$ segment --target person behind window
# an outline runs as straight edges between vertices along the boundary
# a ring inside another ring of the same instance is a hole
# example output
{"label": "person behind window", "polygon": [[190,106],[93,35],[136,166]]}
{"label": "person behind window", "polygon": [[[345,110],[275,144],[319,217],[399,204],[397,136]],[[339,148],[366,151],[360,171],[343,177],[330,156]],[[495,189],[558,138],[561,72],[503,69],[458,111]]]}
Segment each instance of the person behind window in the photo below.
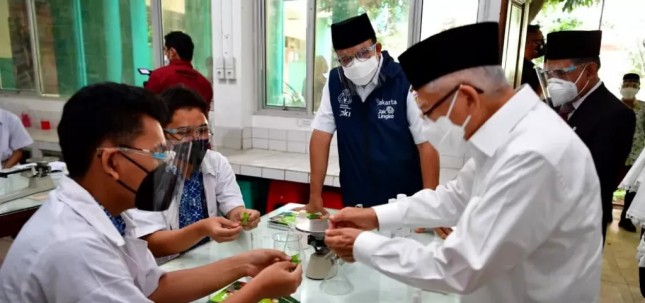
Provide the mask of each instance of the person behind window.
{"label": "person behind window", "polygon": [[[601,282],[602,240],[599,231],[602,212],[599,186],[590,152],[580,139],[528,86],[516,91],[508,82],[501,66],[498,39],[499,23],[487,22],[452,29],[433,36],[411,47],[399,57],[402,67],[417,93],[425,123],[438,127],[446,134],[446,139],[435,145],[440,149],[445,145],[468,150],[472,156],[455,179],[433,190],[427,189],[393,203],[367,208],[346,208],[329,217],[332,228],[326,231],[325,242],[338,256],[350,262],[357,261],[401,282],[424,290],[457,293],[463,303],[567,303],[598,302]],[[457,226],[443,243],[424,244],[409,238],[391,238],[369,231],[379,228],[386,230],[419,226]]]}
{"label": "person behind window", "polygon": [[549,33],[547,37],[548,45],[545,57],[545,70],[547,77],[549,95],[554,106],[558,108],[559,114],[572,128],[587,146],[591,152],[600,181],[603,210],[602,227],[603,240],[605,238],[607,227],[612,221],[613,194],[620,182],[619,178],[631,149],[636,120],[634,112],[628,108],[605,87],[597,73],[601,65],[599,56],[601,47],[602,31],[565,31]]}
{"label": "person behind window", "polygon": [[[212,239],[218,242],[234,241],[242,230],[256,228],[260,220],[260,213],[256,210],[246,209],[232,168],[227,159],[220,153],[210,150],[210,131],[206,116],[208,111],[202,99],[197,93],[183,87],[174,87],[163,92],[159,97],[169,107],[169,119],[163,121],[167,141],[171,144],[179,144],[192,140],[191,156],[190,163],[193,169],[190,178],[185,182],[181,199],[170,205],[169,210],[163,213],[132,210],[127,212],[137,223],[127,227],[126,232],[137,238],[145,239],[154,256],[161,257],[181,253],[196,245],[202,244]],[[248,218],[242,222],[246,212]]]}
{"label": "person behind window", "polygon": [[194,69],[191,63],[193,58],[194,46],[193,42],[190,36],[180,31],[174,31],[167,34],[164,38],[165,42],[164,47],[164,55],[168,62],[168,65],[157,69],[152,72],[149,79],[144,87],[157,94],[171,87],[181,84],[199,93],[207,104],[209,108],[213,97],[213,90],[211,82],[200,73]]}
{"label": "person behind window", "polygon": [[127,209],[138,208],[153,211],[162,211],[167,202],[166,198],[158,204],[159,198],[172,197],[175,189],[161,186],[160,180],[172,181],[176,175],[164,168],[179,155],[167,146],[160,123],[167,115],[166,105],[146,89],[121,84],[105,83],[84,87],[71,97],[64,107],[58,131],[62,154],[66,161],[69,176],[61,179],[60,184],[24,226],[13,243],[0,270],[0,302],[190,302],[206,296],[242,277],[256,276],[251,282],[226,302],[257,302],[262,299],[281,297],[293,293],[301,282],[302,269],[294,265],[284,253],[274,250],[255,250],[218,261],[207,265],[179,271],[165,272],[159,268],[143,240],[120,235],[106,215],[119,216]]}
{"label": "person behind window", "polygon": [[521,83],[523,84],[527,84],[536,92],[541,95],[541,87],[535,68],[535,64],[531,61],[545,55],[545,44],[544,37],[540,29],[539,25],[529,25],[527,29],[527,38],[525,46],[524,62],[523,67]]}
{"label": "person behind window", "polygon": [[431,145],[423,132],[421,114],[410,88],[410,84],[400,67],[376,39],[375,32],[367,15],[363,14],[332,25],[332,41],[340,66],[331,70],[327,83],[323,90],[321,104],[312,123],[314,129],[310,143],[311,181],[309,202],[306,208],[308,212],[325,212],[321,196],[328,163],[330,144],[335,131],[338,135],[338,147],[342,196],[344,205],[362,204],[368,206],[384,203],[400,194],[410,195],[424,187],[435,188],[438,182],[438,154]]}
{"label": "person behind window", "polygon": [[[645,106],[641,103],[642,101],[635,99],[640,89],[640,75],[633,73],[629,73],[624,75],[621,87],[622,102],[628,107],[633,110],[636,116],[636,122],[631,151],[626,161],[624,173],[630,170],[631,167],[639,156],[645,145]],[[629,232],[636,232],[636,228],[632,222],[626,218],[627,212],[637,192],[637,188],[629,188],[624,199],[624,206],[618,226]]]}
{"label": "person behind window", "polygon": [[0,169],[5,169],[13,167],[21,161],[23,154],[22,149],[34,143],[32,139],[23,125],[19,117],[12,113],[3,109],[0,109]]}

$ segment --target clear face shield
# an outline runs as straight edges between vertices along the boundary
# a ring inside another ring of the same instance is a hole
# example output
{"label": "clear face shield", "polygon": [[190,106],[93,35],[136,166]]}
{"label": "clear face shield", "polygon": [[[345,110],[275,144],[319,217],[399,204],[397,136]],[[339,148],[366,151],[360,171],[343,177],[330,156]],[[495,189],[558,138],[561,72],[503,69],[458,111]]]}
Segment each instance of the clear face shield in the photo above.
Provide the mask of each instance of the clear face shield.
{"label": "clear face shield", "polygon": [[193,173],[201,171],[201,165],[206,155],[207,151],[211,148],[210,143],[210,139],[213,135],[208,123],[193,127],[183,127],[172,129],[163,129],[170,144],[177,146],[189,144],[191,145],[190,152],[181,160],[188,164],[188,171],[189,175]]}
{"label": "clear face shield", "polygon": [[[550,70],[536,67],[536,70],[545,99],[548,104],[553,107],[558,107],[562,105],[573,101],[578,97],[579,93],[577,85],[589,64],[579,65],[580,66],[572,65],[568,67]],[[573,72],[582,67],[582,70],[577,77],[572,78],[572,72]]]}
{"label": "clear face shield", "polygon": [[[116,148],[122,153],[132,162],[147,173],[136,191],[133,190],[121,181],[121,184],[135,193],[135,207],[140,210],[147,211],[163,211],[167,210],[173,200],[181,197],[184,182],[189,174],[189,164],[184,160],[188,158],[191,152],[192,144],[188,141],[187,144],[175,145],[169,145],[154,151],[142,150],[125,147]],[[159,162],[158,166],[150,172],[126,154],[129,153],[144,153],[150,156]]]}

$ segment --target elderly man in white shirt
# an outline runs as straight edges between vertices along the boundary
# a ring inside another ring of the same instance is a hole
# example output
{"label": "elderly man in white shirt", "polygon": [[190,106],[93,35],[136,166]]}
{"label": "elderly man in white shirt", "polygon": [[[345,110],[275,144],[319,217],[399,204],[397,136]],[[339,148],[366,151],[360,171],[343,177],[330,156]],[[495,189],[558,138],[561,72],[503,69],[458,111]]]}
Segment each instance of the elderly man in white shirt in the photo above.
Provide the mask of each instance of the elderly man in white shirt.
{"label": "elderly man in white shirt", "polygon": [[[472,156],[456,179],[434,190],[425,190],[391,204],[365,209],[344,209],[331,218],[333,228],[326,232],[326,243],[343,259],[364,263],[395,279],[426,290],[463,294],[462,302],[492,303],[513,302],[535,303],[598,302],[602,253],[600,226],[601,211],[599,184],[590,152],[572,130],[526,85],[515,92],[505,79],[499,60],[498,23],[482,23],[453,29],[433,36],[407,50],[399,59],[419,97],[421,109],[426,117],[434,121],[446,134],[439,145],[463,146]],[[411,239],[398,238],[392,239],[365,230],[376,228],[389,229],[402,225],[413,226],[457,226],[442,245],[425,246]],[[472,52],[471,45],[477,45],[477,52]]]}
{"label": "elderly man in white shirt", "polygon": [[58,130],[61,148],[69,173],[39,210],[27,222],[12,245],[0,271],[0,302],[190,302],[206,296],[242,277],[255,276],[253,280],[226,302],[257,302],[264,298],[278,298],[293,293],[301,281],[302,269],[293,264],[284,253],[273,250],[255,250],[199,267],[167,273],[158,268],[146,242],[135,238],[121,236],[108,218],[134,207],[149,211],[161,211],[168,207],[169,201],[178,190],[172,185],[183,175],[175,173],[176,164],[175,160],[186,156],[167,148],[159,121],[164,119],[167,114],[164,104],[145,89],[110,82],[84,87],[66,103]]}
{"label": "elderly man in white shirt", "polygon": [[18,164],[21,159],[23,154],[22,149],[34,143],[33,141],[19,118],[15,114],[0,108],[0,169],[5,168],[10,168]]}

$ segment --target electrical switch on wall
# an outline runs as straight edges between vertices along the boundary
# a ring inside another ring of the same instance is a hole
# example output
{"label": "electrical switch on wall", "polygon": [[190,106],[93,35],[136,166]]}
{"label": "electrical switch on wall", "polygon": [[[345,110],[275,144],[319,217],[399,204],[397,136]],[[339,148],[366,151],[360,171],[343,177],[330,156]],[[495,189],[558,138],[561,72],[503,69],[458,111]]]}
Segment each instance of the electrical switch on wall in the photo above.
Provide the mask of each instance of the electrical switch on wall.
{"label": "electrical switch on wall", "polygon": [[225,71],[225,61],[223,57],[218,57],[215,61],[215,65],[216,75],[217,79],[221,80],[225,80],[227,79]]}
{"label": "electrical switch on wall", "polygon": [[236,61],[234,57],[227,57],[225,60],[225,75],[226,79],[231,80],[236,80]]}

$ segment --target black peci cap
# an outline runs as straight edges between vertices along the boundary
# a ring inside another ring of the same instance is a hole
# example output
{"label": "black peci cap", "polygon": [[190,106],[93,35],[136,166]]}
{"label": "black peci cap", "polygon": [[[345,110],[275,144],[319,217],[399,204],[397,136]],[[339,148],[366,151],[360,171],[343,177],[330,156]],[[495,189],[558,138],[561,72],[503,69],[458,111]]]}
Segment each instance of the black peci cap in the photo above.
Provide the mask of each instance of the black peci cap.
{"label": "black peci cap", "polygon": [[353,47],[371,39],[376,39],[376,35],[369,18],[366,13],[362,15],[350,18],[340,22],[331,25],[332,39],[332,43],[335,50],[347,49]]}
{"label": "black peci cap", "polygon": [[638,74],[634,73],[627,73],[629,74],[625,74],[623,78],[623,81],[640,82],[640,76]]}
{"label": "black peci cap", "polygon": [[598,30],[592,31],[564,31],[549,33],[547,36],[547,45],[545,59],[548,60],[572,59],[585,58],[591,58],[598,57],[600,53],[601,42],[602,38],[602,32]]}

